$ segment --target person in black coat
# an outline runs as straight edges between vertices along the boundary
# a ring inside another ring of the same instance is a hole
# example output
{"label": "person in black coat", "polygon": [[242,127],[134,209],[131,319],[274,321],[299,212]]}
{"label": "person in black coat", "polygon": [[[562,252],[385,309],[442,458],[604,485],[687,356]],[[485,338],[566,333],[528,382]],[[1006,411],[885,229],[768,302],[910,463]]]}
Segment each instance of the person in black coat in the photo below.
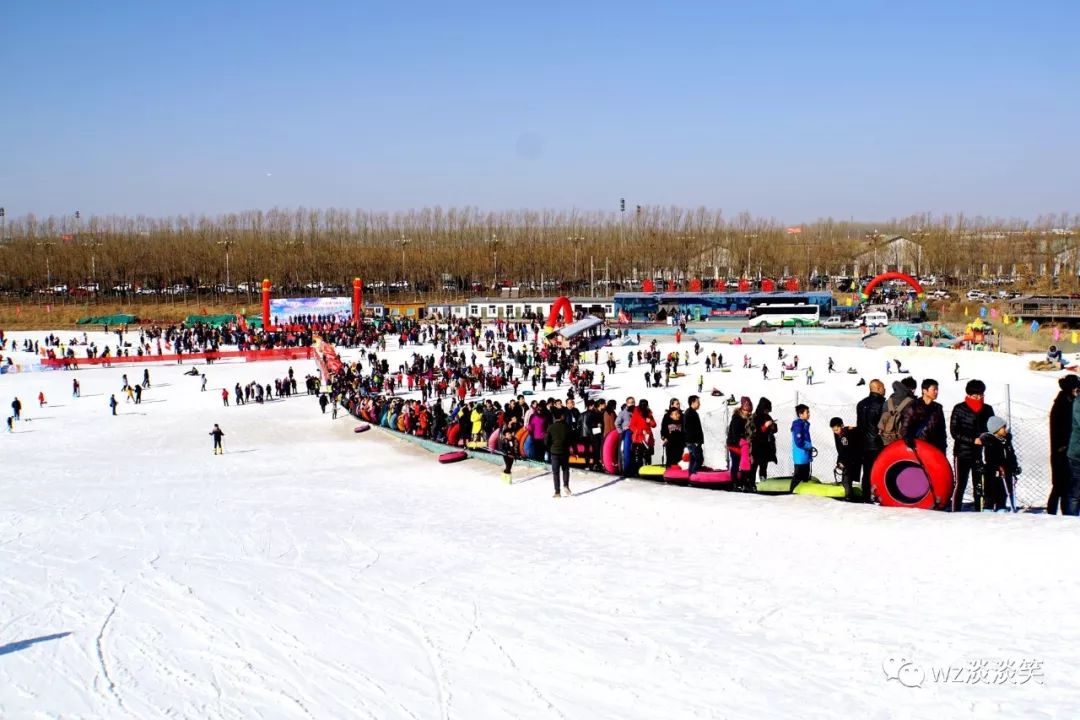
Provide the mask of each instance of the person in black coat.
{"label": "person in black coat", "polygon": [[1054,401],[1049,415],[1051,459],[1051,490],[1047,503],[1047,514],[1057,514],[1059,504],[1071,481],[1071,471],[1067,454],[1069,441],[1072,430],[1072,416],[1074,399],[1080,394],[1080,378],[1071,374],[1058,379],[1060,391]]}
{"label": "person in black coat", "polygon": [[914,446],[915,439],[921,439],[936,447],[944,454],[947,450],[946,424],[942,407],[936,400],[939,390],[938,381],[928,378],[921,382],[922,397],[909,405],[902,414],[902,423],[904,427],[904,440],[910,446]]}
{"label": "person in black coat", "polygon": [[690,475],[696,472],[703,466],[703,455],[704,435],[698,411],[700,404],[700,397],[692,394],[688,399],[688,408],[683,418],[683,430],[685,446],[690,455],[689,466]]}
{"label": "person in black coat", "polygon": [[777,425],[771,415],[772,405],[768,398],[762,397],[759,401],[752,417],[753,429],[751,437],[751,446],[752,466],[750,474],[751,479],[757,477],[763,480],[767,478],[767,470],[769,463],[777,463],[776,442]]}
{"label": "person in black coat", "polygon": [[983,449],[981,436],[987,431],[987,421],[994,416],[994,408],[984,402],[985,385],[981,380],[973,379],[968,382],[965,389],[966,396],[964,401],[954,406],[950,419],[950,433],[953,439],[955,479],[956,479],[951,506],[952,512],[960,512],[969,477],[971,477],[975,512],[982,509],[983,492],[982,479],[975,467],[982,461]]}
{"label": "person in black coat", "polygon": [[883,448],[883,444],[879,430],[879,422],[885,406],[885,386],[879,379],[873,379],[869,385],[869,394],[856,405],[856,428],[860,444],[861,485],[863,502],[871,502],[870,479],[873,466]]}
{"label": "person in black coat", "polygon": [[683,425],[683,416],[679,407],[672,407],[665,415],[662,425],[662,440],[665,450],[665,463],[667,467],[676,466],[682,460],[682,456],[685,449],[685,437]]}
{"label": "person in black coat", "polygon": [[834,440],[837,453],[837,468],[841,473],[842,483],[845,493],[845,499],[849,501],[855,500],[852,488],[858,478],[861,459],[861,455],[857,428],[846,426],[840,417],[833,417],[830,421],[830,427],[834,435]]}

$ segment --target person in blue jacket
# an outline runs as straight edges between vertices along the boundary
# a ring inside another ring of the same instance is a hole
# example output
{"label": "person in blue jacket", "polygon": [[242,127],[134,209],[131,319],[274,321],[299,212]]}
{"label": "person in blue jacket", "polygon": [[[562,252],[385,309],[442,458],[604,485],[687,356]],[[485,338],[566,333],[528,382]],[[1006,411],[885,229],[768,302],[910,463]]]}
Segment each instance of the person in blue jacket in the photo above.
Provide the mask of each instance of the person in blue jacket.
{"label": "person in blue jacket", "polygon": [[795,407],[797,419],[793,421],[791,428],[792,442],[792,453],[794,468],[792,480],[792,491],[797,484],[810,480],[810,466],[814,452],[811,439],[809,422],[810,410],[806,404],[800,404]]}

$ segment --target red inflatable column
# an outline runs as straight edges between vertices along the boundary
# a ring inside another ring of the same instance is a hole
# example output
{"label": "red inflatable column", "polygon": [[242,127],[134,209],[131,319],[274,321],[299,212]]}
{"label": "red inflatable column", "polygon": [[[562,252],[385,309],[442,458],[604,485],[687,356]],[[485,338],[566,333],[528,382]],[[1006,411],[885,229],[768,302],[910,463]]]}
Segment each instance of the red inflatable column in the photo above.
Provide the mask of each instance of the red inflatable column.
{"label": "red inflatable column", "polygon": [[262,280],[262,319],[264,331],[271,329],[270,305],[271,291],[272,285],[269,279]]}
{"label": "red inflatable column", "polygon": [[361,323],[362,291],[362,280],[354,277],[353,284],[352,312],[353,322],[358,327]]}

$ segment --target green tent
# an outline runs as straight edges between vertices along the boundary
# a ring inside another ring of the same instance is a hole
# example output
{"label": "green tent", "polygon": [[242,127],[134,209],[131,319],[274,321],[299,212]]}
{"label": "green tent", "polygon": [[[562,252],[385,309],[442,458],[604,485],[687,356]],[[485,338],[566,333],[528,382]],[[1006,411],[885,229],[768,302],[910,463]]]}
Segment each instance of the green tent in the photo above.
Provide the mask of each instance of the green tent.
{"label": "green tent", "polygon": [[137,316],[129,314],[113,314],[115,315],[97,316],[90,316],[81,318],[76,321],[77,325],[98,324],[120,325],[131,324],[138,322]]}
{"label": "green tent", "polygon": [[[220,327],[237,321],[237,315],[231,314],[220,314],[216,315],[189,315],[184,322],[186,326],[191,326],[197,323],[202,323],[214,327]],[[261,316],[246,316],[245,319],[249,327],[262,327],[262,320]]]}

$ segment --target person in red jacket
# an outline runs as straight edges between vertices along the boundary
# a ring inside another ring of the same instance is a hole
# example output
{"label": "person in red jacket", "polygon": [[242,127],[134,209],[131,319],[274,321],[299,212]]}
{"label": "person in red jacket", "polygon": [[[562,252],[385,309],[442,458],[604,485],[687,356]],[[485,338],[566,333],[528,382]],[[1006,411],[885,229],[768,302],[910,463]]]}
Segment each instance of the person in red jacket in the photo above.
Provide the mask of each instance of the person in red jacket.
{"label": "person in red jacket", "polygon": [[657,424],[646,399],[641,399],[630,418],[629,427],[631,435],[633,463],[635,470],[651,462],[654,444],[653,430]]}

